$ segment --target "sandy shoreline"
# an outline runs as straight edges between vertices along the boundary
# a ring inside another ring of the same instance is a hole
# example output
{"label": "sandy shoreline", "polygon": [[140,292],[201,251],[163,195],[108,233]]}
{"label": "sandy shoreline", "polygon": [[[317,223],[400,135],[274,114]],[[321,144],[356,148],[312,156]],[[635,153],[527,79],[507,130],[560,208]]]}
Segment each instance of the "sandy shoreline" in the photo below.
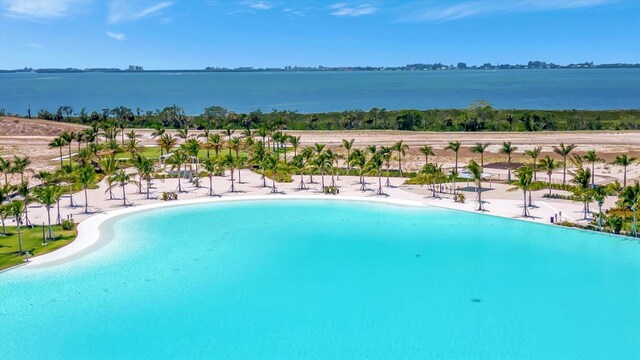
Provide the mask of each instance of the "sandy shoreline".
{"label": "sandy shoreline", "polygon": [[[449,194],[439,194],[439,198],[431,198],[431,192],[426,187],[402,185],[405,179],[399,178],[391,178],[393,187],[383,188],[387,196],[375,196],[378,178],[367,177],[368,191],[361,191],[356,177],[342,177],[336,181],[341,190],[339,195],[326,195],[319,191],[320,184],[309,184],[310,189],[301,191],[296,189],[300,177],[294,177],[293,183],[277,183],[279,194],[270,194],[270,188],[261,187],[260,175],[248,170],[243,170],[242,177],[244,182],[236,185],[241,192],[231,193],[226,191],[230,184],[229,176],[214,178],[213,186],[220,197],[208,197],[208,178],[201,179],[201,187],[196,187],[184,179],[183,184],[189,192],[180,194],[180,200],[167,202],[155,199],[162,191],[174,191],[177,185],[177,179],[168,179],[162,182],[156,180],[152,194],[154,199],[146,199],[144,194],[137,193],[137,187],[132,185],[126,187],[127,197],[134,205],[125,207],[120,199],[109,200],[105,193],[106,185],[104,181],[99,184],[99,188],[87,191],[91,214],[83,214],[84,196],[83,192],[74,194],[74,200],[81,206],[67,207],[68,199],[62,200],[61,216],[71,215],[79,222],[77,239],[68,245],[53,252],[32,258],[28,265],[20,265],[24,269],[32,269],[69,261],[92,251],[100,246],[100,226],[112,219],[132,213],[161,208],[220,202],[272,200],[293,200],[298,199],[319,200],[370,201],[382,203],[412,206],[426,206],[477,213],[477,204],[473,188],[460,184],[468,200],[464,203],[455,203]],[[530,209],[533,217],[521,218],[521,193],[506,192],[506,184],[485,184],[483,188],[486,211],[481,214],[547,224],[552,216],[557,215],[561,210],[565,219],[581,223],[581,204],[564,201],[555,201],[541,197],[547,190],[534,192],[534,201],[538,207]],[[32,222],[42,225],[46,220],[46,210],[34,203],[29,210],[29,216]],[[330,176],[325,176],[325,183],[330,182]],[[314,180],[320,181],[320,176],[314,176]],[[115,196],[121,196],[121,192],[115,191]]]}

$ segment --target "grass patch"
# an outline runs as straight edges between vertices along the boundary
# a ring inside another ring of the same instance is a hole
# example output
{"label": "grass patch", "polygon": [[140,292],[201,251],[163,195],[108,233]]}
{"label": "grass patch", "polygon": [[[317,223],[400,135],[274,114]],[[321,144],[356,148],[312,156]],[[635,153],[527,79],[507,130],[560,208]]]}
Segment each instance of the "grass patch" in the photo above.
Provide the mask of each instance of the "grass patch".
{"label": "grass patch", "polygon": [[[68,244],[76,238],[77,234],[77,230],[62,230],[61,226],[54,225],[52,228],[56,240],[49,240],[46,245],[42,245],[42,226],[37,226],[30,228],[22,226],[21,228],[22,246],[23,252],[29,251],[32,256],[42,255],[60,248]],[[6,236],[0,235],[0,270],[8,268],[22,263],[25,255],[19,255],[17,228],[14,226],[6,226]],[[48,227],[45,226],[45,232]]]}

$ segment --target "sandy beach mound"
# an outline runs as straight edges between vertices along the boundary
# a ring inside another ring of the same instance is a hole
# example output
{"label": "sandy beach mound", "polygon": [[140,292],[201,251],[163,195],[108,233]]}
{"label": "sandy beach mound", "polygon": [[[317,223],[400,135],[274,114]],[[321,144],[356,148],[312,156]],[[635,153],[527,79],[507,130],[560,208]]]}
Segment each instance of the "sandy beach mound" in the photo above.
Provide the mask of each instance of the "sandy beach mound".
{"label": "sandy beach mound", "polygon": [[87,128],[86,126],[38,119],[26,119],[14,117],[0,117],[0,136],[56,136],[65,131],[75,131]]}

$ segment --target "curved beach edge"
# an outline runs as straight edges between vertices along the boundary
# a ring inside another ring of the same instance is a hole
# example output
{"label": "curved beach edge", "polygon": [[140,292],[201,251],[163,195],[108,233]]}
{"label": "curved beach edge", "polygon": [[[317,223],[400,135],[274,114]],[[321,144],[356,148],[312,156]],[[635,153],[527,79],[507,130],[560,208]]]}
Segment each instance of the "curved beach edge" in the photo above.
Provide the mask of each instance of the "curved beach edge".
{"label": "curved beach edge", "polygon": [[6,271],[17,268],[26,269],[38,268],[48,265],[59,264],[76,258],[83,253],[87,253],[103,244],[99,229],[102,224],[116,217],[155,209],[186,206],[190,205],[211,203],[274,200],[287,200],[344,201],[371,202],[405,206],[424,207],[433,207],[420,201],[352,196],[326,197],[320,198],[315,195],[292,195],[274,194],[272,195],[248,196],[228,198],[215,198],[211,197],[156,203],[119,209],[95,214],[84,220],[78,224],[78,234],[75,240],[61,248],[49,253],[30,258],[28,262],[3,270]]}

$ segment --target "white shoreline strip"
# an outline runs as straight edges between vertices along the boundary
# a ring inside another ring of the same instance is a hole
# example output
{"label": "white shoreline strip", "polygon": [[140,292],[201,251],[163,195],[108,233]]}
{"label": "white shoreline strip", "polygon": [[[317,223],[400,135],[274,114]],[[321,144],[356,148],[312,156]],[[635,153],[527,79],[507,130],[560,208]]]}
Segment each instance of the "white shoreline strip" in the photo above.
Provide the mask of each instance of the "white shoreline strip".
{"label": "white shoreline strip", "polygon": [[105,222],[117,216],[161,208],[176,207],[188,205],[223,202],[231,202],[265,200],[272,200],[276,199],[281,200],[293,199],[304,200],[338,200],[372,202],[409,206],[426,207],[431,206],[417,201],[353,196],[329,196],[320,198],[316,195],[286,195],[275,194],[271,195],[249,196],[227,198],[215,198],[211,197],[163,202],[131,207],[119,209],[93,215],[78,224],[78,235],[75,240],[63,247],[52,252],[31,258],[29,262],[19,267],[22,269],[27,269],[35,265],[39,266],[56,262],[69,258],[98,244],[100,237],[99,227]]}

